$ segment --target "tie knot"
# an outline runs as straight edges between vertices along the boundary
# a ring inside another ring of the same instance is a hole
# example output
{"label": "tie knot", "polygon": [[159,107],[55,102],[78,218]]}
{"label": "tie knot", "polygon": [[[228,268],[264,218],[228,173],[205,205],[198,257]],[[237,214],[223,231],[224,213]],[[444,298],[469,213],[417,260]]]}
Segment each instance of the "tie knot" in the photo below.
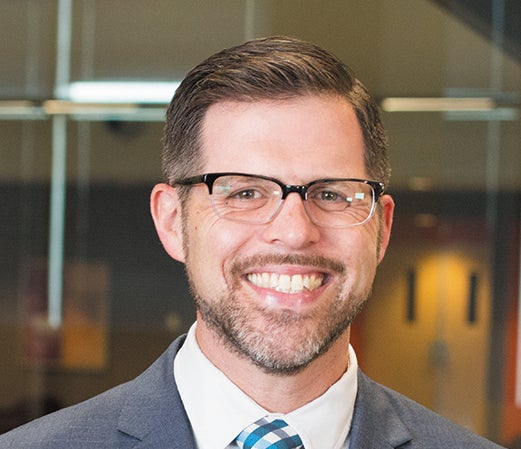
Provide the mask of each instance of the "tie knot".
{"label": "tie knot", "polygon": [[303,447],[301,439],[295,431],[282,419],[265,417],[257,421],[246,428],[239,434],[236,441],[241,449],[298,449]]}

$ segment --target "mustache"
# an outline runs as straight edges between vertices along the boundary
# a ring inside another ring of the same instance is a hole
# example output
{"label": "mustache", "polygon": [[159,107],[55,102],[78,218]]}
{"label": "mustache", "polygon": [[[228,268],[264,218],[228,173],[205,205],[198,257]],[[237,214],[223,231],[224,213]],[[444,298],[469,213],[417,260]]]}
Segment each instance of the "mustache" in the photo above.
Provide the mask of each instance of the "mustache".
{"label": "mustache", "polygon": [[241,259],[234,262],[230,270],[234,274],[242,273],[251,267],[265,265],[295,265],[311,267],[340,275],[344,274],[346,270],[345,265],[340,261],[321,256],[313,255],[291,254],[259,254]]}

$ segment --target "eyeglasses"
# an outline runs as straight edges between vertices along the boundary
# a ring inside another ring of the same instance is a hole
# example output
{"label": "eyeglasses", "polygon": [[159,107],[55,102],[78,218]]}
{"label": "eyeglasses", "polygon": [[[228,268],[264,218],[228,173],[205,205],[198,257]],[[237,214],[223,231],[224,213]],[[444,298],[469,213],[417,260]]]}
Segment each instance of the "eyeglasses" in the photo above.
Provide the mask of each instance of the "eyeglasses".
{"label": "eyeglasses", "polygon": [[291,193],[298,193],[302,199],[305,209],[312,222],[319,226],[343,228],[361,225],[370,219],[375,209],[376,203],[384,190],[384,184],[376,181],[352,178],[336,178],[315,180],[305,185],[287,185],[277,179],[264,176],[239,173],[210,173],[176,180],[171,184],[179,186],[193,186],[199,184],[206,184],[213,209],[217,216],[237,222],[256,224],[268,223],[278,214],[285,198]]}

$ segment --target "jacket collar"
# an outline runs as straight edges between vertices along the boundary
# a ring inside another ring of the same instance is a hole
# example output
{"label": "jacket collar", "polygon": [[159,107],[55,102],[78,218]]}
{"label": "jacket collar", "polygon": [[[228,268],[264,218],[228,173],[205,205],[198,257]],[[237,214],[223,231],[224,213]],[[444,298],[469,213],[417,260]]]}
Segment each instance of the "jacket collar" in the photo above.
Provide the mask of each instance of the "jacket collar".
{"label": "jacket collar", "polygon": [[176,386],[173,374],[173,360],[184,340],[184,336],[175,340],[161,357],[132,382],[131,391],[121,410],[118,426],[119,431],[140,441],[134,448],[143,449],[147,448],[190,449],[196,448],[192,430]]}
{"label": "jacket collar", "polygon": [[[173,359],[184,341],[184,336],[176,339],[162,356],[132,382],[131,391],[122,408],[118,424],[118,430],[126,435],[137,440],[136,449],[158,449],[162,448],[175,449],[196,449],[193,433],[181,400],[173,374]],[[369,447],[373,449],[382,449],[399,448],[411,440],[411,436],[406,426],[396,412],[384,390],[359,370],[358,375],[358,391],[350,436],[350,448]]]}
{"label": "jacket collar", "polygon": [[381,449],[398,448],[409,442],[412,438],[408,429],[396,412],[384,390],[359,370],[358,377],[358,390],[350,437],[350,447],[355,448],[364,448]]}

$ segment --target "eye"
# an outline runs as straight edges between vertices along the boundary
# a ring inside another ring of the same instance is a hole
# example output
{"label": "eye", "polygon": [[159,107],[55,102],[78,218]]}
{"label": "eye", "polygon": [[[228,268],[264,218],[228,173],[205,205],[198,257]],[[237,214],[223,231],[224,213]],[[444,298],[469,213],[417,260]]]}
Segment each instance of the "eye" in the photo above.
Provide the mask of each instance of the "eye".
{"label": "eye", "polygon": [[243,185],[241,186],[235,186],[229,189],[221,190],[221,196],[213,199],[218,202],[219,202],[229,208],[238,209],[246,209],[250,210],[254,209],[258,209],[262,207],[269,201],[270,197],[268,191],[260,185]]}
{"label": "eye", "polygon": [[345,206],[350,202],[344,193],[329,188],[327,189],[320,189],[313,193],[312,198],[314,201],[325,204],[336,204],[340,203]]}
{"label": "eye", "polygon": [[225,177],[221,179],[220,178],[218,183],[214,184],[214,194],[226,201],[249,201],[261,198],[265,195],[263,186],[253,182],[251,178],[241,179],[237,179],[230,177]]}
{"label": "eye", "polygon": [[245,201],[258,199],[262,197],[262,193],[257,190],[253,189],[243,189],[245,190],[240,190],[232,193],[228,195],[228,198],[234,200],[238,200]]}
{"label": "eye", "polygon": [[212,198],[213,204],[222,207],[245,210],[250,210],[259,209],[280,199],[281,193],[280,188],[277,184],[270,180],[253,176],[231,175],[219,177],[214,184]]}
{"label": "eye", "polygon": [[315,197],[315,199],[326,202],[332,202],[345,201],[345,197],[341,195],[337,192],[329,190],[325,190],[318,192],[318,193]]}
{"label": "eye", "polygon": [[345,181],[335,181],[333,182],[320,183],[313,186],[308,193],[308,197],[315,206],[322,210],[330,212],[337,212],[346,211],[351,208],[360,206],[358,199],[357,186]]}

